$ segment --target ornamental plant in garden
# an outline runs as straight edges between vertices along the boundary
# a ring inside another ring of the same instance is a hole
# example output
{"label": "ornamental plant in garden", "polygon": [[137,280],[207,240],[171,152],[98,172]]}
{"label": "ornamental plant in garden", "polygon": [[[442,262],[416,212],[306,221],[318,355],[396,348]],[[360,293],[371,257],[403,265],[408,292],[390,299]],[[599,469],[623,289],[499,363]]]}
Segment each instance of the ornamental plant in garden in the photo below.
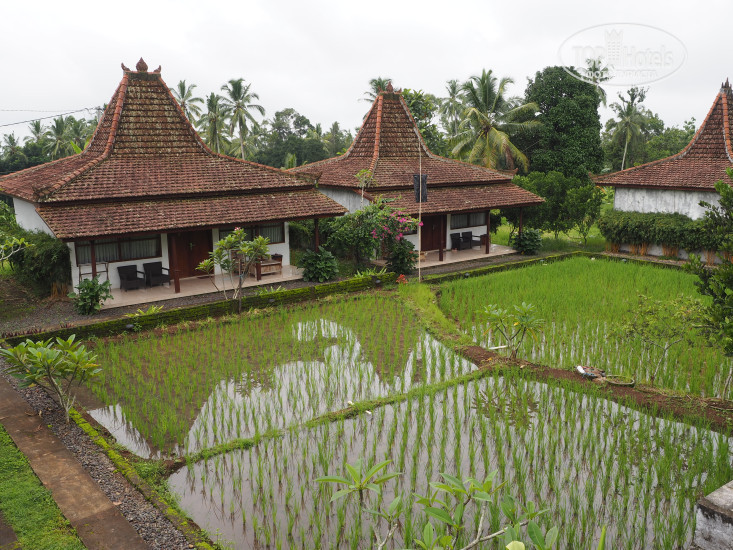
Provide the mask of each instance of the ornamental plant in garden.
{"label": "ornamental plant in garden", "polygon": [[101,372],[96,362],[97,358],[80,343],[74,341],[76,335],[72,335],[66,340],[57,337],[55,343],[51,340],[34,342],[29,339],[10,349],[0,349],[0,354],[9,364],[8,371],[11,375],[19,379],[21,387],[27,387],[35,384],[43,388],[46,393],[58,402],[64,410],[67,424],[69,420],[69,412],[76,400],[71,391],[74,385],[80,385]]}

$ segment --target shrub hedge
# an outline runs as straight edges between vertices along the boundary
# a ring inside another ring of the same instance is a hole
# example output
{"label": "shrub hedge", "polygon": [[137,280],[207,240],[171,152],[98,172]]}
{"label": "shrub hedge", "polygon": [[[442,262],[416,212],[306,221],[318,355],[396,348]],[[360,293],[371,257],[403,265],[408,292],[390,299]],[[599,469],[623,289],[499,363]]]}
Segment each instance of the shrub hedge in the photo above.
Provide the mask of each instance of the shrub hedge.
{"label": "shrub hedge", "polygon": [[703,250],[718,250],[720,242],[716,236],[704,230],[702,220],[693,220],[681,214],[627,212],[612,210],[605,213],[598,219],[597,224],[604,238],[610,243],[639,245],[646,244],[656,244],[665,246],[682,248],[688,251]]}
{"label": "shrub hedge", "polygon": [[66,244],[52,236],[40,231],[27,231],[19,228],[12,232],[16,236],[25,238],[32,246],[17,253],[10,258],[16,280],[29,287],[37,294],[41,296],[51,295],[54,284],[66,285],[71,283],[70,276],[71,271],[70,250]]}
{"label": "shrub hedge", "polygon": [[[111,336],[133,330],[147,330],[162,325],[172,325],[185,321],[202,319],[236,313],[238,309],[238,300],[225,300],[195,306],[172,309],[149,315],[141,316],[134,319],[124,318],[44,332],[36,334],[7,337],[4,341],[5,345],[14,346],[30,338],[35,341],[58,337],[67,338],[74,333],[80,339]],[[342,281],[300,288],[269,292],[258,295],[247,296],[242,299],[242,309],[261,308],[298,302],[321,297],[331,294],[361,291],[381,284],[394,282],[397,276],[395,273],[384,273],[377,277],[367,276],[354,278]]]}

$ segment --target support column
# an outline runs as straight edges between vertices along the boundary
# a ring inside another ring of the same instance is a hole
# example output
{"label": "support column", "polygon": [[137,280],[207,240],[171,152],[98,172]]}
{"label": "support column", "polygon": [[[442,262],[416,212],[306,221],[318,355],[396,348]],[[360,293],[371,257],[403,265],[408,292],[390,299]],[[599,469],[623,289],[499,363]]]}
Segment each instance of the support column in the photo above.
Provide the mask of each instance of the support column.
{"label": "support column", "polygon": [[486,225],[486,235],[485,250],[485,254],[490,254],[491,239],[490,210],[487,210],[486,213],[487,218]]}
{"label": "support column", "polygon": [[175,293],[180,293],[180,281],[179,264],[178,259],[176,237],[172,232],[169,236],[169,247],[171,263],[171,270],[173,274],[174,282],[174,289]]}
{"label": "support column", "polygon": [[320,246],[319,220],[319,218],[314,218],[314,227],[315,247],[315,251],[317,252]]}
{"label": "support column", "polygon": [[444,261],[444,255],[443,257],[444,251],[446,234],[446,228],[445,223],[446,217],[444,214],[440,219],[440,223],[439,228],[440,226],[439,253],[439,260],[440,262]]}
{"label": "support column", "polygon": [[523,210],[520,206],[519,213],[519,234],[521,235],[523,231]]}
{"label": "support column", "polygon": [[97,276],[96,261],[96,257],[95,242],[92,238],[92,240],[90,240],[90,254],[91,260],[92,278],[95,278]]}

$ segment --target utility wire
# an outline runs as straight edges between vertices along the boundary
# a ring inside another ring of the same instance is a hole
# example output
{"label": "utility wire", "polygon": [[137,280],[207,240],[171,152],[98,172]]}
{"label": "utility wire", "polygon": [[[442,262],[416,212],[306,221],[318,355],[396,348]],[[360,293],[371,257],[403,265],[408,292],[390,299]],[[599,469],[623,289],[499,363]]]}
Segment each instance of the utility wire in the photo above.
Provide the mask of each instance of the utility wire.
{"label": "utility wire", "polygon": [[[0,128],[5,127],[33,122],[39,120],[51,119],[76,113],[86,111],[92,111],[97,108],[84,108],[76,110],[44,117],[37,117],[32,119],[11,123],[5,124],[1,124]],[[50,111],[31,111],[34,112],[52,112]],[[11,110],[0,110],[1,111],[13,111]]]}

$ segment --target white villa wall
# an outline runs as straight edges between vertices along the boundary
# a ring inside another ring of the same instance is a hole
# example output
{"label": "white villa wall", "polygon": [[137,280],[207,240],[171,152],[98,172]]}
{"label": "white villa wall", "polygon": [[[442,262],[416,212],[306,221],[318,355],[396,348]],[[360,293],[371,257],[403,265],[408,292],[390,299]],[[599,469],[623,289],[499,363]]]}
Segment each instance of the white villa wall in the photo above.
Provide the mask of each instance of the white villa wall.
{"label": "white villa wall", "polygon": [[647,213],[678,213],[686,215],[693,219],[698,219],[704,216],[705,209],[699,205],[699,201],[705,201],[711,204],[718,204],[720,195],[716,192],[643,189],[632,188],[616,187],[614,198],[614,210],[631,211]]}
{"label": "white villa wall", "polygon": [[21,227],[29,231],[39,230],[53,236],[53,234],[51,230],[42,219],[36,210],[33,203],[20,199],[14,197],[13,204],[17,223]]}
{"label": "white villa wall", "polygon": [[368,199],[364,198],[363,202],[360,194],[350,189],[331,188],[325,187],[319,187],[318,190],[322,193],[340,204],[349,210],[349,213],[354,213],[370,202]]}

